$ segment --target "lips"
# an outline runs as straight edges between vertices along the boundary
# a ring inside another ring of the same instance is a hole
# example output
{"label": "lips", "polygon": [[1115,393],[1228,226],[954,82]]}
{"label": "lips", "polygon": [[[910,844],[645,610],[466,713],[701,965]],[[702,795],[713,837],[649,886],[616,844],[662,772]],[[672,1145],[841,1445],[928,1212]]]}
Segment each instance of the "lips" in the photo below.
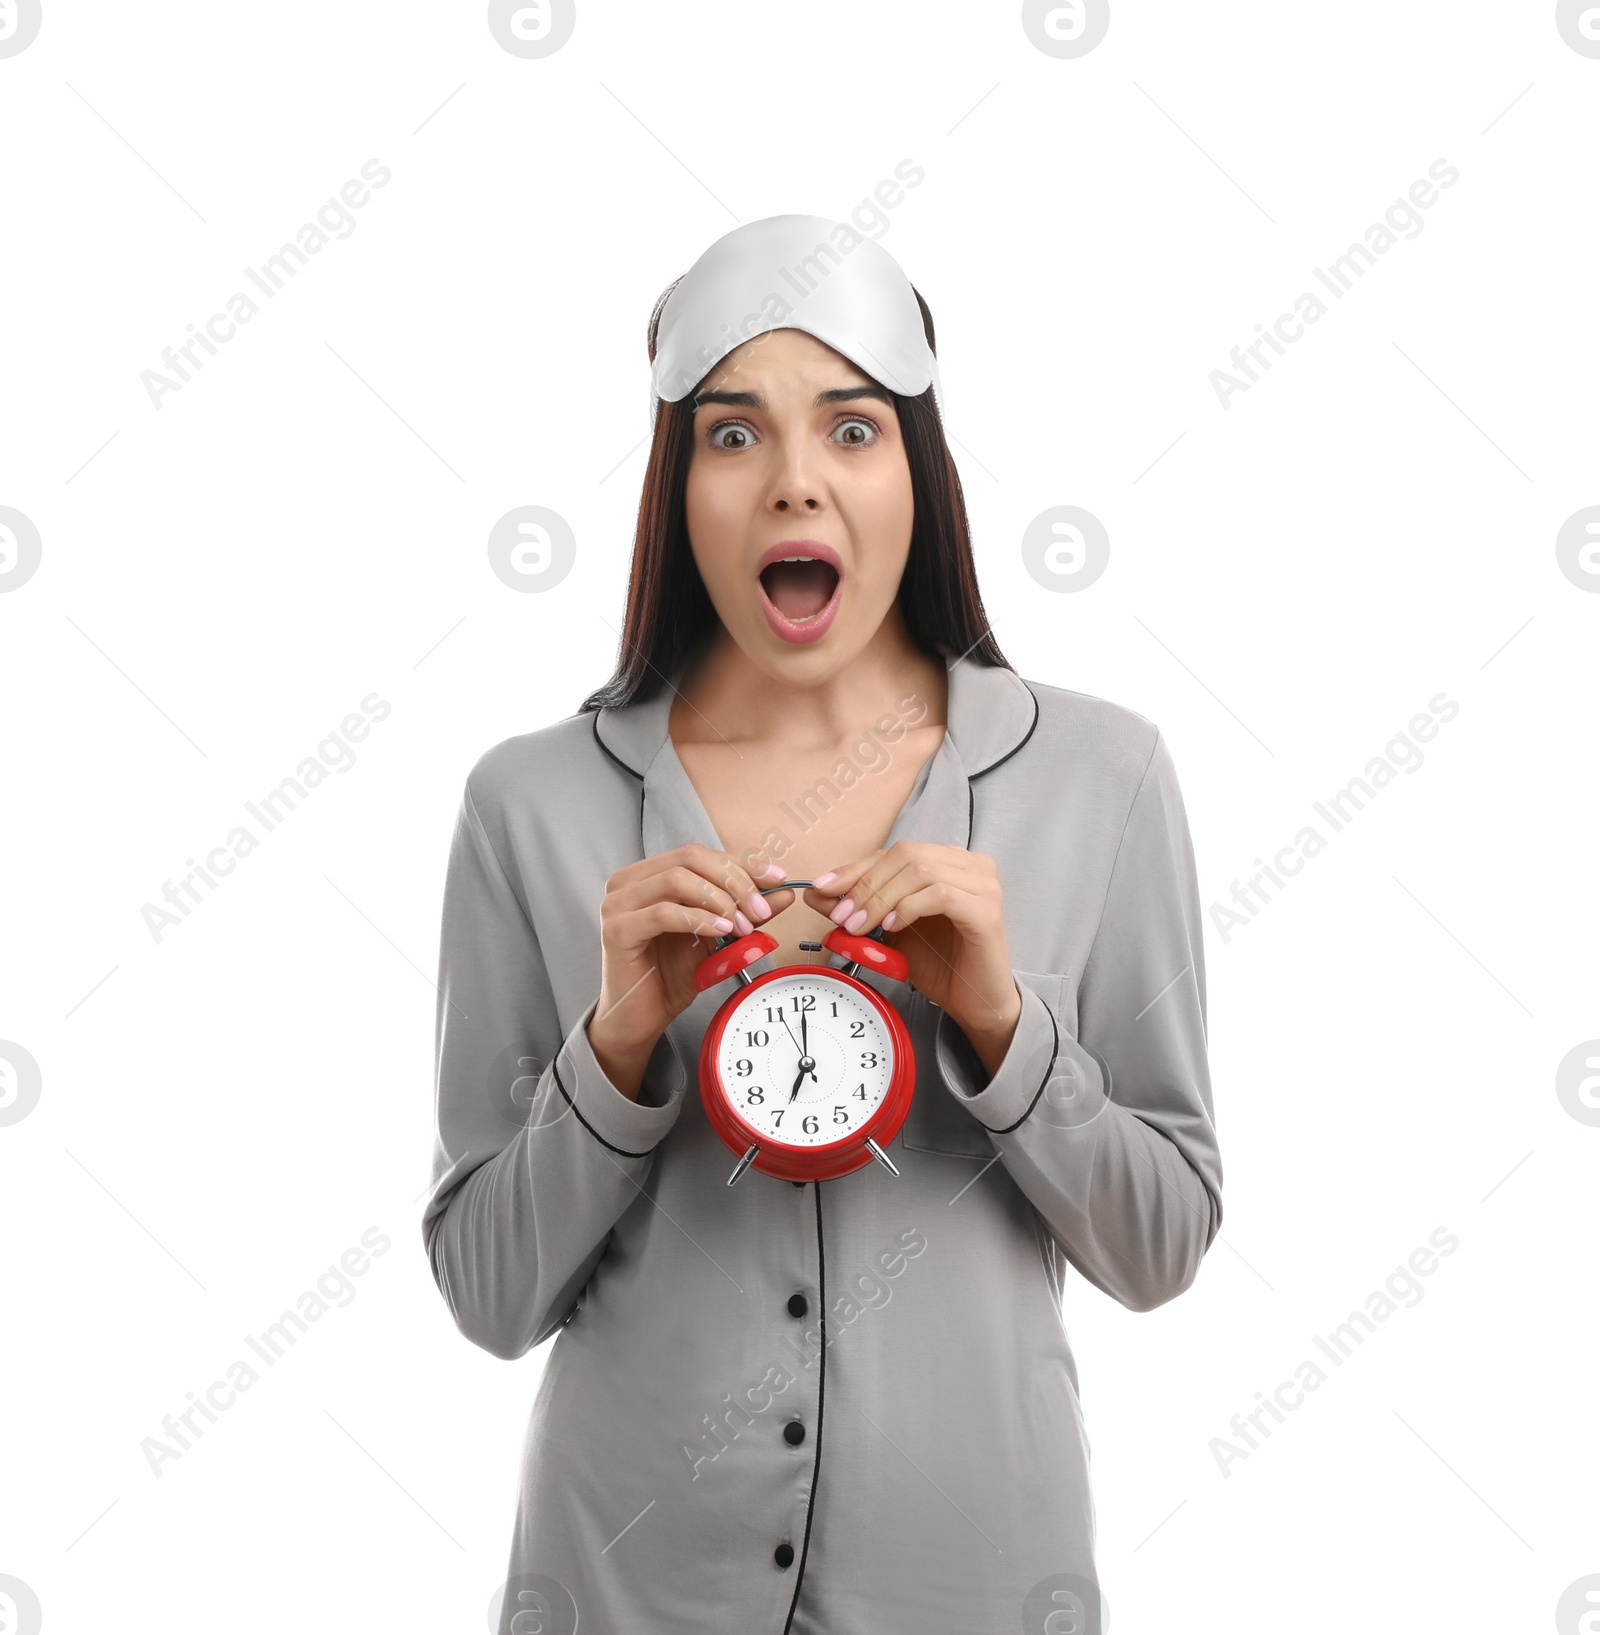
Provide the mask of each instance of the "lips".
{"label": "lips", "polygon": [[823,635],[837,613],[842,585],[842,563],[835,549],[816,540],[783,541],[765,550],[757,563],[757,580],[764,614],[775,633],[786,642],[799,643],[813,642]]}

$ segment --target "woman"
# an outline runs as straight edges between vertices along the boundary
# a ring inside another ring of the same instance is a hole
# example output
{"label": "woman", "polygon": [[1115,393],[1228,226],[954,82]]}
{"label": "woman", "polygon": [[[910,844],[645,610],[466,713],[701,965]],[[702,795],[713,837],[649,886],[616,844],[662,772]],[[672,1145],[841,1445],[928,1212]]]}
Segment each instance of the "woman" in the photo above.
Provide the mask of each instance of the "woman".
{"label": "woman", "polygon": [[[1189,835],[1173,764],[1156,727],[1127,708],[1016,676],[986,629],[956,474],[941,432],[931,317],[882,246],[817,217],[783,216],[743,226],[716,243],[659,303],[650,328],[655,413],[618,674],[573,717],[493,747],[470,772],[449,862],[443,918],[434,1184],[422,1224],[434,1275],[462,1333],[508,1360],[555,1336],[529,1425],[501,1630],[889,1635],[917,1630],[1102,1630],[1087,1443],[1059,1302],[1068,1264],[1128,1308],[1147,1311],[1187,1289],[1219,1226],[1221,1173],[1207,1069],[1201,916]],[[863,975],[905,1018],[916,1051],[916,1095],[890,1156],[828,1182],[790,1183],[751,1169],[729,1187],[733,1157],[706,1119],[696,1080],[699,1043],[732,984],[696,993],[692,972],[720,941],[760,924],[780,946],[751,972],[829,957],[807,947],[835,925],[880,934],[909,961],[909,982]]]}

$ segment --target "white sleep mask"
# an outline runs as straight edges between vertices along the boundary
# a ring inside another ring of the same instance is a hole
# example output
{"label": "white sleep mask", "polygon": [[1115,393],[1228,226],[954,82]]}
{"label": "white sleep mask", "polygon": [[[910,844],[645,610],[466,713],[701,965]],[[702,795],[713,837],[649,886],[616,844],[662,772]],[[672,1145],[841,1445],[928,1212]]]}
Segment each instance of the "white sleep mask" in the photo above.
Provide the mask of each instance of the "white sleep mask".
{"label": "white sleep mask", "polygon": [[910,397],[932,388],[942,416],[942,402],[936,358],[928,346],[917,296],[897,262],[879,243],[845,224],[821,217],[793,214],[774,216],[739,226],[713,243],[676,285],[660,313],[652,374],[651,421],[659,401],[680,401],[729,353],[754,336],[785,327],[802,330],[831,347],[890,390]]}

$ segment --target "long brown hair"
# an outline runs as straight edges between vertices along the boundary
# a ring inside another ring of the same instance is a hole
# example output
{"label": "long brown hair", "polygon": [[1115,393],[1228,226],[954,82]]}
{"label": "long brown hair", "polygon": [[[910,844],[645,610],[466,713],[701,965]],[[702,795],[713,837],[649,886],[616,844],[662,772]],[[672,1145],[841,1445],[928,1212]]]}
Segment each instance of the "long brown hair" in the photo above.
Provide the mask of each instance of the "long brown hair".
{"label": "long brown hair", "polygon": [[[638,515],[620,653],[614,676],[584,700],[579,713],[648,700],[720,624],[693,557],[686,522],[685,493],[692,454],[695,390],[674,402],[659,401]],[[965,654],[982,664],[1010,668],[991,632],[979,592],[963,492],[930,388],[918,396],[892,394],[907,457],[914,501],[914,518],[909,553],[898,591],[898,603],[911,638],[929,654]],[[677,280],[660,297],[650,318],[647,340],[650,360],[655,361],[658,321]],[[927,303],[916,293],[928,346],[935,351],[934,323]]]}

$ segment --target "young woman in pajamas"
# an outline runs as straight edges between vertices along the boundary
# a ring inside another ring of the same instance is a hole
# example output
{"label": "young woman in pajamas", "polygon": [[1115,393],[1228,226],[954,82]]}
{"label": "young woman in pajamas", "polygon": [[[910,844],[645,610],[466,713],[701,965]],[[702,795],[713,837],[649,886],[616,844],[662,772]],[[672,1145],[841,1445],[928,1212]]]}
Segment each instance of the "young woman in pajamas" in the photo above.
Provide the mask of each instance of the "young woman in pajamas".
{"label": "young woman in pajamas", "polygon": [[[554,1336],[533,1406],[499,1630],[594,1635],[923,1635],[927,1631],[1102,1631],[1087,1439],[1060,1301],[1068,1266],[1131,1310],[1150,1310],[1188,1289],[1221,1223],[1221,1169],[1207,1068],[1201,915],[1189,833],[1171,755],[1155,725],[1118,704],[1015,675],[987,629],[958,479],[941,430],[929,312],[881,247],[814,217],[776,217],[727,234],[659,303],[649,331],[658,398],[617,674],[573,716],[490,748],[468,775],[449,860],[443,913],[434,1180],[422,1225],[433,1272],[459,1330],[496,1356],[514,1360]],[[909,982],[857,973],[901,1012],[916,1048],[916,1091],[891,1156],[828,1182],[790,1183],[751,1169],[729,1187],[733,1156],[705,1118],[696,1077],[700,1041],[731,985],[696,993],[692,973],[722,935],[762,926],[781,946],[751,971],[828,960],[802,948],[838,924],[883,935],[909,961]],[[826,271],[807,299],[770,304],[752,329],[748,291],[799,263]],[[661,341],[676,315],[677,384],[663,390]]]}

